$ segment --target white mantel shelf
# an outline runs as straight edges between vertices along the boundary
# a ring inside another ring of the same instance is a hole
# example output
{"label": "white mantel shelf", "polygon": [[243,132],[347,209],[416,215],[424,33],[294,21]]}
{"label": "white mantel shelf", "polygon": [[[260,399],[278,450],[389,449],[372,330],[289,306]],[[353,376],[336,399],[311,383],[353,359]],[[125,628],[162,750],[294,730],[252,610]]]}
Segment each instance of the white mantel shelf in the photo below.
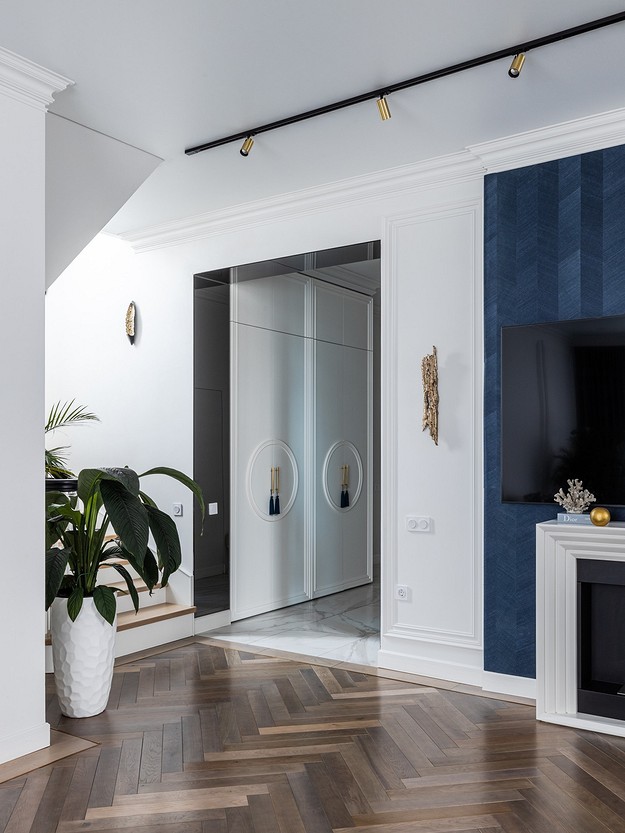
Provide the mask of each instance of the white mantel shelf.
{"label": "white mantel shelf", "polygon": [[577,558],[625,562],[625,523],[615,521],[604,527],[559,524],[554,520],[536,526],[536,617],[537,685],[536,707],[538,720],[625,737],[625,722],[577,712]]}

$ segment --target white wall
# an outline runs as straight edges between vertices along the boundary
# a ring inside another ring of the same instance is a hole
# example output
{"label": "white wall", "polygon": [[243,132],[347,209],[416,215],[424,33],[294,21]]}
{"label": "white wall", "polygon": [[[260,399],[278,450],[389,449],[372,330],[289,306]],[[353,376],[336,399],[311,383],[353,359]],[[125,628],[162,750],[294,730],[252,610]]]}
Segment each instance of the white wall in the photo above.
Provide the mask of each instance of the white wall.
{"label": "white wall", "polygon": [[49,745],[49,727],[45,720],[44,661],[44,573],[43,392],[45,228],[44,191],[45,163],[45,104],[55,87],[62,88],[61,78],[0,49],[0,181],[3,187],[0,202],[0,259],[3,268],[0,297],[3,319],[0,329],[0,389],[2,393],[2,453],[3,475],[0,479],[0,515],[3,532],[2,578],[4,587],[0,633],[0,660],[3,670],[0,691],[0,763]]}
{"label": "white wall", "polygon": [[[46,400],[48,409],[53,402],[74,399],[96,413],[102,422],[74,428],[50,439],[49,445],[71,444],[70,468],[75,471],[92,466],[129,466],[139,473],[155,466],[171,466],[193,474],[193,275],[183,267],[154,270],[148,259],[135,256],[128,245],[108,235],[99,235],[52,285],[46,295]],[[183,550],[182,572],[171,577],[172,600],[184,602],[191,598],[192,540],[191,493],[178,483],[156,476],[142,480],[143,489],[171,514],[173,502],[181,502],[187,510],[178,522]],[[137,334],[132,346],[125,333],[125,312],[132,299],[137,307]]]}
{"label": "white wall", "polygon": [[51,284],[90,240],[95,236],[161,162],[159,158],[71,121],[49,113],[46,117],[46,287]]}
{"label": "white wall", "polygon": [[[119,242],[101,238],[80,256],[48,293],[49,349],[64,353],[60,322],[68,322],[69,339],[96,336],[101,360],[88,383],[85,372],[93,357],[84,349],[65,364],[48,359],[48,397],[77,396],[104,417],[102,425],[88,428],[89,440],[74,441],[74,464],[84,465],[88,448],[117,463],[122,450],[132,448],[132,459],[168,463],[189,470],[191,461],[192,383],[192,274],[196,272],[381,238],[383,266],[383,512],[384,610],[381,658],[384,665],[471,682],[481,674],[481,415],[481,170],[478,164],[469,170],[460,159],[461,174],[445,173],[451,183],[434,186],[426,175],[424,188],[407,179],[390,194],[355,196],[325,199],[324,211],[310,211],[305,203],[268,221],[232,223],[231,228],[180,245],[164,247],[132,257]],[[438,449],[421,431],[420,360],[435,343],[438,349],[441,381],[441,437]],[[134,349],[123,343],[123,312],[132,297],[142,310],[143,334]],[[405,513],[432,515],[435,532],[421,537],[405,532]],[[412,587],[409,602],[394,603],[392,591],[396,580]],[[185,542],[191,540],[190,515],[180,519]],[[172,407],[158,398],[156,385],[166,387]],[[153,415],[166,408],[165,420]]]}

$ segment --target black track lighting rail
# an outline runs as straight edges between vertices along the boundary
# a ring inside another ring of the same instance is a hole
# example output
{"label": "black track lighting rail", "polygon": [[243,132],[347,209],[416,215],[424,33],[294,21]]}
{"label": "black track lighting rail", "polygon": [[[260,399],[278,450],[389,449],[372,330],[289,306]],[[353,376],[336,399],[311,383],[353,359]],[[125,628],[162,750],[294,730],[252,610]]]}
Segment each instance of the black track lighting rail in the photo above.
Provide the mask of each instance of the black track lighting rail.
{"label": "black track lighting rail", "polygon": [[220,146],[252,137],[290,125],[385,96],[400,91],[481,66],[509,57],[619,23],[625,22],[625,11],[623,11],[551,34],[511,46],[468,60],[363,93],[249,129],[185,149],[185,155],[193,155]]}

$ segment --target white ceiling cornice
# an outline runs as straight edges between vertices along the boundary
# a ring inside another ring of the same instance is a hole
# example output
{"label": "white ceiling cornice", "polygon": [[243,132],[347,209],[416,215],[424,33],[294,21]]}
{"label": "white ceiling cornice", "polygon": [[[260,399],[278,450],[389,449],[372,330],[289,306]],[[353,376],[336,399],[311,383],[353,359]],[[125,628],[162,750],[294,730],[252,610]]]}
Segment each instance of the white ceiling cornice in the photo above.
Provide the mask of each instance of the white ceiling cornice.
{"label": "white ceiling cornice", "polygon": [[471,153],[461,152],[410,165],[398,167],[251,202],[123,233],[118,236],[129,243],[136,252],[144,252],[253,227],[297,216],[304,216],[374,199],[389,197],[446,183],[460,182],[482,176],[485,171]]}
{"label": "white ceiling cornice", "polygon": [[10,51],[0,47],[0,93],[8,96],[30,106],[44,110],[53,102],[53,94],[64,90],[75,82],[28,60]]}
{"label": "white ceiling cornice", "polygon": [[537,164],[604,148],[625,144],[625,108],[624,108],[557,124],[470,146],[466,149],[479,159],[488,173],[492,173]]}
{"label": "white ceiling cornice", "polygon": [[249,228],[297,216],[303,216],[373,199],[378,199],[481,177],[487,174],[537,164],[625,143],[625,108],[615,110],[517,134],[470,146],[463,151],[445,156],[306,189],[123,233],[118,236],[130,243],[136,252],[149,251]]}

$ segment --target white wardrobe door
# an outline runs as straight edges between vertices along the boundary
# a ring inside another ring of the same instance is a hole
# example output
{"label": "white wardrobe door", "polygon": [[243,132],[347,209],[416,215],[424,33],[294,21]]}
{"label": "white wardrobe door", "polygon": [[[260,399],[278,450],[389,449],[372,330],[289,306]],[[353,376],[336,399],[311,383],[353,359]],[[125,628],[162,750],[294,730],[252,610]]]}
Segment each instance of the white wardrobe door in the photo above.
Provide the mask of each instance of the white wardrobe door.
{"label": "white wardrobe door", "polygon": [[314,594],[320,596],[371,580],[371,502],[369,469],[371,352],[319,341],[315,345],[315,549]]}
{"label": "white wardrobe door", "polygon": [[[232,517],[233,573],[232,619],[238,619],[305,600],[305,518],[306,484],[302,466],[305,448],[304,392],[306,339],[286,334],[233,323],[237,366],[235,400],[236,417],[233,439],[235,456]],[[280,514],[270,514],[271,468],[279,468],[279,497]]]}

